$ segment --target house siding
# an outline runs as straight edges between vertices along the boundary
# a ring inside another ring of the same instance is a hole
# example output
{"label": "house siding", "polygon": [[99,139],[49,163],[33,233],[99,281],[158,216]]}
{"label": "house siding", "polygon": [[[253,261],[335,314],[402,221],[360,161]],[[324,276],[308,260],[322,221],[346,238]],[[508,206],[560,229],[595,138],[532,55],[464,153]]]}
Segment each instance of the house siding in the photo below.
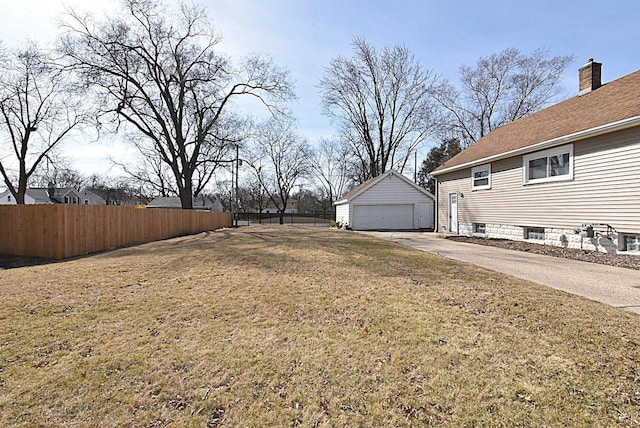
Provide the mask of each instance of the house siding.
{"label": "house siding", "polygon": [[393,175],[390,175],[377,183],[367,190],[352,200],[352,204],[367,205],[392,204],[404,203],[403,201],[413,200],[418,201],[426,198],[425,194],[414,188],[406,183],[400,178]]}
{"label": "house siding", "polygon": [[438,231],[446,231],[448,216],[448,193],[460,192],[465,196],[458,198],[458,220],[462,223],[478,223],[559,228],[565,229],[577,227],[584,223],[606,223],[611,225],[619,232],[640,234],[640,127],[588,139],[574,143],[574,175],[573,180],[523,185],[522,155],[494,162],[491,166],[492,186],[487,190],[471,191],[471,168],[438,176]]}
{"label": "house siding", "polygon": [[340,227],[344,227],[351,224],[350,217],[350,206],[347,202],[336,206],[336,224]]}

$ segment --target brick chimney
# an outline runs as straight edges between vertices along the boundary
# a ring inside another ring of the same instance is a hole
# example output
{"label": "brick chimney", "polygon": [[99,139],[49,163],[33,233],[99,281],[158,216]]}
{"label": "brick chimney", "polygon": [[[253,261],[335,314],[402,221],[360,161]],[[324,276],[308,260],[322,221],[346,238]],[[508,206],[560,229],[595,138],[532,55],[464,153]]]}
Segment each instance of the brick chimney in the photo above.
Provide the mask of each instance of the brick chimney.
{"label": "brick chimney", "polygon": [[600,87],[601,85],[601,71],[602,63],[594,62],[593,58],[590,58],[587,63],[579,69],[579,95],[585,94]]}

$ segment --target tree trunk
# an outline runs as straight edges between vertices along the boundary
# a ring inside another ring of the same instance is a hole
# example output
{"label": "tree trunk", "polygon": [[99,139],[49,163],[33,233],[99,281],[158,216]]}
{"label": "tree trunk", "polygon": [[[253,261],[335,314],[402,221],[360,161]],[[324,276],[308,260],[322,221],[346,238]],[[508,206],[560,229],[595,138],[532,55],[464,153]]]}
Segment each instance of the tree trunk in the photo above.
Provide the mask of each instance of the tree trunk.
{"label": "tree trunk", "polygon": [[27,188],[26,168],[21,161],[20,169],[20,173],[17,192],[15,196],[16,204],[25,204],[25,196]]}
{"label": "tree trunk", "polygon": [[15,197],[16,203],[17,205],[25,204],[25,193],[22,193],[18,192]]}
{"label": "tree trunk", "polygon": [[185,167],[182,172],[182,174],[180,174],[177,168],[172,168],[174,172],[174,175],[178,184],[178,189],[181,202],[182,209],[193,209],[193,186],[192,181],[193,171],[189,170]]}
{"label": "tree trunk", "polygon": [[282,225],[284,224],[284,210],[280,210],[279,213],[279,224]]}
{"label": "tree trunk", "polygon": [[193,207],[193,202],[192,193],[191,189],[185,189],[187,188],[181,190],[180,197],[182,209],[192,209]]}

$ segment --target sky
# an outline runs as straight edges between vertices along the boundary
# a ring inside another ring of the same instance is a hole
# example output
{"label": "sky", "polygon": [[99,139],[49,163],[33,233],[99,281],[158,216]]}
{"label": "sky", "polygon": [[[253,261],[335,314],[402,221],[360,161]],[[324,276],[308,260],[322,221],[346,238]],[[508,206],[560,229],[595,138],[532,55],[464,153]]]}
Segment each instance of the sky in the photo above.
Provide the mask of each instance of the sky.
{"label": "sky", "polygon": [[[528,2],[509,0],[442,1],[436,0],[199,0],[207,9],[216,29],[223,36],[219,48],[237,61],[249,53],[269,54],[277,64],[289,69],[295,81],[296,100],[290,107],[298,119],[298,132],[314,144],[320,137],[332,137],[336,126],[322,114],[318,85],[325,68],[333,57],[352,55],[352,38],[363,37],[372,45],[379,48],[399,44],[406,46],[423,66],[456,84],[460,65],[473,65],[479,58],[513,47],[528,54],[538,48],[547,48],[552,55],[572,55],[575,59],[565,72],[563,85],[565,98],[578,93],[578,68],[592,58],[602,63],[602,82],[611,81],[640,69],[640,3],[636,0],[582,1],[542,0]],[[6,48],[18,46],[29,39],[46,45],[54,40],[58,32],[57,22],[65,5],[93,11],[98,15],[116,9],[117,1],[93,0],[89,2],[50,0],[0,0],[1,19],[0,40]],[[115,138],[88,143],[77,137],[62,148],[74,168],[87,175],[94,172],[117,175],[107,158],[113,156],[124,161],[131,153]],[[420,155],[429,149],[426,145]]]}

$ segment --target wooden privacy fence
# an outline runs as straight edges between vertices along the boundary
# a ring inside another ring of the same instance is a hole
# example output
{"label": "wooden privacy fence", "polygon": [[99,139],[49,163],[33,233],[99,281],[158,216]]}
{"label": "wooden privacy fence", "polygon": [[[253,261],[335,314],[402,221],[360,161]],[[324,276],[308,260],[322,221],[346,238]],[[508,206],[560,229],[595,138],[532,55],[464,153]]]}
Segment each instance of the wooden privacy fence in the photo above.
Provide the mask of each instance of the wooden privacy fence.
{"label": "wooden privacy fence", "polygon": [[83,205],[0,205],[0,254],[60,258],[70,257],[128,245],[144,243],[184,235],[197,233],[232,226],[232,213],[213,213],[205,211],[173,209],[142,209],[131,207]]}

